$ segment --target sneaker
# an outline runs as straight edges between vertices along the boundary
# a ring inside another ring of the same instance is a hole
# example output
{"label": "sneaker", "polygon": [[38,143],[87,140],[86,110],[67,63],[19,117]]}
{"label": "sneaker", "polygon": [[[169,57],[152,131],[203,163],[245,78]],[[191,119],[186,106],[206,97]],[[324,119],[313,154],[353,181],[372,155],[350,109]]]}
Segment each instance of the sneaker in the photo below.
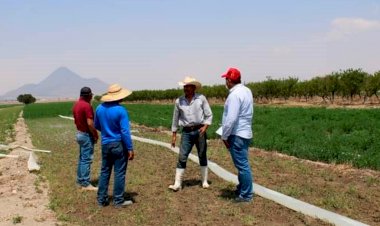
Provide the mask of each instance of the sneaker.
{"label": "sneaker", "polygon": [[93,185],[89,184],[89,185],[84,187],[83,185],[81,188],[81,190],[88,191],[98,191],[98,187],[94,187]]}
{"label": "sneaker", "polygon": [[236,203],[240,203],[247,202],[247,203],[252,201],[252,199],[246,199],[239,197],[236,198],[232,200],[234,201],[232,202]]}
{"label": "sneaker", "polygon": [[115,205],[115,208],[121,208],[126,207],[133,204],[133,201],[129,200],[125,200],[123,203]]}

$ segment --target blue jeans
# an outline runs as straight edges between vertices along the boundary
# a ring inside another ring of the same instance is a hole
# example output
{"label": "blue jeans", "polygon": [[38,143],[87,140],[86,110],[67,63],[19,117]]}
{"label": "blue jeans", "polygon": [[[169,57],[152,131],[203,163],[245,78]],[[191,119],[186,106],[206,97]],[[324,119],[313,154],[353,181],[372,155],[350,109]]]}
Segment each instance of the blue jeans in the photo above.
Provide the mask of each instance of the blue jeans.
{"label": "blue jeans", "polygon": [[99,180],[97,198],[99,205],[104,205],[109,202],[108,193],[109,182],[112,170],[114,167],[114,176],[113,197],[113,201],[114,205],[119,205],[124,202],[125,182],[127,165],[128,163],[127,150],[123,146],[122,142],[114,142],[102,145],[102,163]]}
{"label": "blue jeans", "polygon": [[195,131],[188,132],[182,131],[180,149],[178,161],[177,166],[177,168],[185,169],[188,157],[194,145],[196,146],[198,152],[199,162],[200,166],[207,166],[207,145],[206,138],[207,140],[207,135],[206,133],[202,136],[199,135],[199,131],[195,129]]}
{"label": "blue jeans", "polygon": [[77,143],[79,144],[79,152],[80,150],[77,169],[77,184],[78,184],[85,187],[89,185],[90,183],[90,170],[93,158],[94,148],[94,142],[90,135],[87,133],[77,131],[76,136]]}
{"label": "blue jeans", "polygon": [[228,136],[228,143],[231,145],[229,150],[234,164],[238,171],[238,178],[239,184],[237,185],[237,189],[236,193],[239,197],[250,201],[253,197],[253,179],[248,157],[248,149],[251,139],[245,139],[241,137],[234,135]]}

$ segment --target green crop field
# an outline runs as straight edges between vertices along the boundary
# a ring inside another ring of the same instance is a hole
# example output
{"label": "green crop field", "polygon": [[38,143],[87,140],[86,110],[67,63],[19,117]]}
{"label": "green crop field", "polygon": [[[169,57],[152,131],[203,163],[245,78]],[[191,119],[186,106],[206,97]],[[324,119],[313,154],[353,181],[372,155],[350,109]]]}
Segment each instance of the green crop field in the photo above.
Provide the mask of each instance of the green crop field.
{"label": "green crop field", "polygon": [[[285,107],[268,107],[256,106],[253,125],[254,135],[252,146],[270,151],[276,151],[301,158],[329,163],[347,163],[359,168],[380,169],[380,139],[376,139],[380,136],[380,109],[337,109],[315,108]],[[145,104],[126,104],[132,122],[151,127],[162,127],[170,130],[173,110],[173,105]],[[48,117],[62,115],[71,115],[72,102],[34,104],[25,106],[24,118]],[[211,106],[214,115],[213,124],[208,131],[209,139],[219,139],[215,132],[221,123],[223,106]]]}
{"label": "green crop field", "polygon": [[[380,110],[376,109],[328,109],[324,108],[266,107],[257,106],[255,108],[253,128],[254,132],[253,146],[271,151],[273,150],[290,155],[306,159],[331,163],[348,163],[360,168],[365,167],[380,170],[380,139],[376,138],[380,136]],[[161,126],[170,129],[173,109],[173,105],[128,104],[127,107],[132,121],[146,126],[157,127]],[[210,139],[216,139],[219,137],[214,133],[221,123],[223,108],[222,106],[212,106],[212,110],[214,115],[213,123],[208,133]]]}
{"label": "green crop field", "polygon": [[37,103],[25,105],[24,110],[24,118],[32,119],[35,118],[41,118],[52,117],[60,115],[70,115],[72,114],[71,110],[73,105],[73,102],[53,102],[51,103]]}

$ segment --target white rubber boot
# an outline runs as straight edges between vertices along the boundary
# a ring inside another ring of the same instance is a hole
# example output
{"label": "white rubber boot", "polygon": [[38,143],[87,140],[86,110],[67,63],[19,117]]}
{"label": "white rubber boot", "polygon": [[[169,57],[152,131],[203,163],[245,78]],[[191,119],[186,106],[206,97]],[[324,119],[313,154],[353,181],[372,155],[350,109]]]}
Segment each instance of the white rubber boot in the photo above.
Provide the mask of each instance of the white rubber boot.
{"label": "white rubber boot", "polygon": [[177,168],[176,169],[175,181],[174,185],[170,185],[169,188],[170,189],[174,191],[178,191],[181,190],[182,186],[182,180],[184,173],[185,169]]}
{"label": "white rubber boot", "polygon": [[209,185],[207,181],[208,177],[208,167],[206,166],[201,166],[201,175],[202,187],[206,189],[209,188]]}

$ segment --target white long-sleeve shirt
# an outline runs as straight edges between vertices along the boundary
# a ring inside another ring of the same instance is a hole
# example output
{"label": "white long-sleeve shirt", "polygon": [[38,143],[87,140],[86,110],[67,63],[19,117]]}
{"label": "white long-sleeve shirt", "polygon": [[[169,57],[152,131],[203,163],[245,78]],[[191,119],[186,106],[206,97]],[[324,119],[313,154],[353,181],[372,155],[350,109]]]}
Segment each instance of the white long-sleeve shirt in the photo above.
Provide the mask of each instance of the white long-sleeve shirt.
{"label": "white long-sleeve shirt", "polygon": [[185,127],[188,126],[194,126],[198,125],[203,124],[211,125],[213,116],[211,109],[207,100],[205,96],[201,94],[196,93],[189,104],[188,100],[183,96],[176,99],[175,104],[172,123],[172,132],[176,132],[179,126]]}
{"label": "white long-sleeve shirt", "polygon": [[224,106],[224,109],[222,123],[222,139],[227,140],[230,135],[236,135],[246,139],[250,139],[253,135],[252,131],[253,109],[254,102],[253,101],[253,96],[251,90],[245,86],[241,84],[236,84],[233,88],[229,90],[229,94]]}

